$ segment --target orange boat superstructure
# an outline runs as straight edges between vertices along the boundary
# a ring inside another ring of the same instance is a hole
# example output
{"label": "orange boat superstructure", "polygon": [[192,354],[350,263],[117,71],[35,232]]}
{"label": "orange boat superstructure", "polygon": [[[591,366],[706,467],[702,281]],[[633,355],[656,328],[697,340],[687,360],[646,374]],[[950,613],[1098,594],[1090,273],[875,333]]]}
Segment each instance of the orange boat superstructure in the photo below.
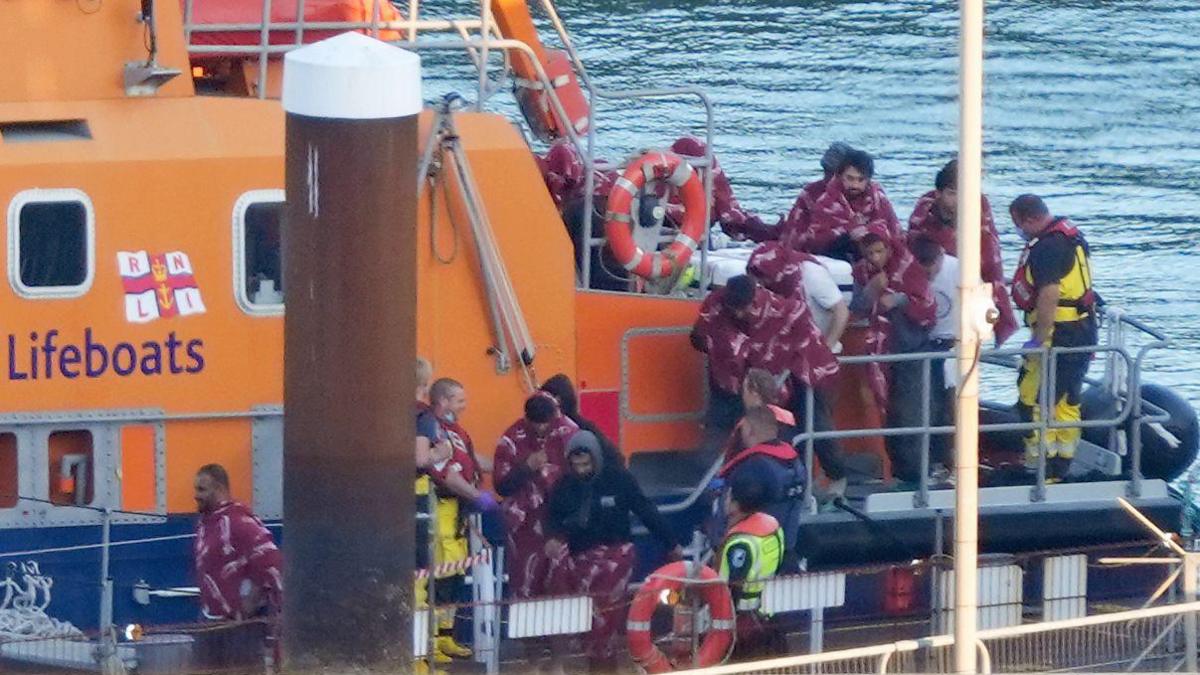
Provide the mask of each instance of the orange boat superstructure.
{"label": "orange boat superstructure", "polygon": [[[136,21],[139,2],[43,3],[19,0],[0,6],[0,44],[20,46],[21,57],[0,73],[0,199],[7,205],[9,286],[0,293],[0,310],[7,318],[5,410],[10,412],[0,436],[15,438],[0,455],[0,483],[11,505],[19,495],[72,503],[163,513],[192,511],[191,478],[200,465],[217,461],[230,468],[236,496],[257,502],[267,516],[278,517],[271,467],[278,466],[283,320],[278,254],[283,178],[283,114],[277,101],[195,94],[183,41],[180,7],[157,2],[158,68],[181,71],[149,96],[131,96],[121,76],[127,64],[147,61],[144,25]],[[685,344],[696,306],[694,301],[576,290],[571,244],[524,138],[506,118],[486,113],[457,113],[455,121],[500,253],[538,352],[532,367],[541,378],[563,371],[580,382],[583,406],[631,452],[685,447],[696,439],[695,413],[703,406],[703,363]],[[472,401],[465,422],[485,452],[517,415],[528,392],[518,364],[502,374],[489,350],[495,345],[459,187],[450,180],[444,190],[422,192],[419,236],[419,348],[440,374],[464,381]],[[43,480],[19,478],[30,461],[44,467]],[[74,495],[72,480],[91,486],[85,496]],[[87,476],[73,463],[78,454],[86,454]]]}

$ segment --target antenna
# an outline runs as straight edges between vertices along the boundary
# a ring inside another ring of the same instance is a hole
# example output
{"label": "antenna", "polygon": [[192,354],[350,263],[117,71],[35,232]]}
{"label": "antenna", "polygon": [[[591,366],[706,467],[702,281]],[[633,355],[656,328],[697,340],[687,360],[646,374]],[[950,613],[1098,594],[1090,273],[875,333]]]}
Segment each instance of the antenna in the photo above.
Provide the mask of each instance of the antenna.
{"label": "antenna", "polygon": [[140,11],[135,20],[145,26],[148,56],[146,62],[126,62],[124,69],[124,80],[126,95],[131,96],[153,96],[161,86],[182,73],[178,69],[161,67],[157,62],[158,49],[155,10],[155,0],[140,0]]}

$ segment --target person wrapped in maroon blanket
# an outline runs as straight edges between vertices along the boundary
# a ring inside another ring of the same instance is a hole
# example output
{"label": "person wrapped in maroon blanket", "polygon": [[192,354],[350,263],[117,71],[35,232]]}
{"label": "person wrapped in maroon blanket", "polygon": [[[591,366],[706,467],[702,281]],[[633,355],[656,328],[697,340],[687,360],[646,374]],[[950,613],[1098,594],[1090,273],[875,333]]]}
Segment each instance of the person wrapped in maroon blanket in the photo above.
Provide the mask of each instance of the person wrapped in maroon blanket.
{"label": "person wrapped in maroon blanket", "polygon": [[873,180],[874,164],[872,157],[864,151],[851,149],[845,155],[835,177],[829,181],[823,193],[816,199],[808,213],[808,228],[795,230],[784,243],[794,248],[812,253],[851,260],[855,258],[854,243],[872,229],[880,229],[888,233],[888,239],[899,239],[901,234],[900,224],[892,206],[881,186]]}
{"label": "person wrapped in maroon blanket", "polygon": [[[571,144],[564,140],[551,146],[544,156],[535,156],[548,190],[565,219],[579,218],[576,213],[585,195],[586,175],[583,158]],[[713,161],[713,191],[710,214],[712,222],[719,224],[724,232],[735,239],[749,239],[757,242],[775,238],[775,228],[766,224],[756,215],[744,209],[734,195],[731,183],[714,154]],[[593,192],[594,208],[601,208],[620,173],[604,160],[597,160],[593,168]],[[687,159],[702,159],[706,151],[706,143],[693,136],[685,136],[677,139],[669,149]],[[667,218],[672,222],[682,222],[682,205],[677,195],[668,195],[666,186],[661,186],[656,198],[668,201],[664,206]]]}
{"label": "person wrapped in maroon blanket", "polygon": [[220,464],[209,464],[200,468],[195,476],[194,497],[200,514],[193,546],[194,564],[199,589],[202,614],[206,619],[231,623],[230,627],[208,631],[197,647],[198,660],[210,667],[262,666],[264,655],[269,655],[278,663],[276,632],[283,591],[282,556],[269,531],[247,506],[231,499],[229,475]]}
{"label": "person wrapped in maroon blanket", "polygon": [[592,672],[615,672],[616,637],[627,610],[626,592],[635,561],[630,514],[636,515],[674,560],[683,554],[674,536],[654,505],[643,494],[635,478],[623,466],[610,464],[597,437],[589,431],[580,431],[569,440],[567,452],[569,469],[550,494],[547,527],[550,537],[545,547],[551,562],[549,586],[553,594],[585,594],[591,596],[595,604],[591,631],[584,636],[584,644]]}
{"label": "person wrapped in maroon blanket", "polygon": [[825,191],[829,183],[835,176],[847,153],[854,149],[847,144],[842,142],[834,142],[827,148],[820,161],[823,174],[822,178],[804,185],[789,211],[779,220],[774,233],[780,241],[789,242],[808,229],[811,210],[817,200]]}
{"label": "person wrapped in maroon blanket", "polygon": [[[869,320],[866,341],[868,352],[874,355],[927,351],[929,331],[936,321],[936,302],[931,291],[928,274],[916,261],[902,239],[893,237],[882,226],[875,226],[858,240],[862,258],[853,268],[855,290],[850,311]],[[892,427],[920,426],[922,371],[925,365],[920,361],[902,361],[889,364],[868,363],[869,384],[880,409],[886,411],[887,426]],[[887,443],[895,474],[905,480],[918,480],[920,460],[919,438],[915,436],[888,436]]]}
{"label": "person wrapped in maroon blanket", "polygon": [[[925,235],[938,242],[947,255],[957,255],[957,192],[958,170],[957,160],[951,160],[936,174],[934,190],[926,193],[919,198],[908,222],[908,243],[910,247],[917,236]],[[984,282],[993,284],[993,301],[1001,314],[994,328],[996,346],[1002,345],[1017,329],[1018,324],[1010,298],[1005,286],[1007,279],[1004,273],[999,240],[988,198],[981,195],[981,270],[981,277]]]}
{"label": "person wrapped in maroon blanket", "polygon": [[494,455],[494,474],[496,490],[504,499],[500,507],[507,531],[507,570],[511,597],[528,598],[545,594],[549,560],[545,553],[546,536],[545,521],[548,495],[566,469],[566,443],[578,430],[578,426],[561,413],[554,398],[545,392],[538,392],[526,400],[524,415],[507,429],[497,445]]}
{"label": "person wrapped in maroon blanket", "polygon": [[730,279],[726,286],[711,293],[702,304],[690,337],[694,348],[708,355],[711,396],[706,421],[704,449],[713,452],[720,447],[744,413],[741,397],[742,382],[749,368],[761,368],[783,380],[783,399],[793,403],[805,400],[804,388],[817,390],[838,372],[838,364],[816,324],[802,294],[789,298],[782,297],[762,287],[750,276],[742,275]]}

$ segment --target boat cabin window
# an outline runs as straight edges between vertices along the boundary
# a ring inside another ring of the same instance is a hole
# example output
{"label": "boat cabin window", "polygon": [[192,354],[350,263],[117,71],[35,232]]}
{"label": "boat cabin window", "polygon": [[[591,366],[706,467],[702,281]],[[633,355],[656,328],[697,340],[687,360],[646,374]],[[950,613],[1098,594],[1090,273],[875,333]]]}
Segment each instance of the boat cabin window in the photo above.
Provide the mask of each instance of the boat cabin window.
{"label": "boat cabin window", "polygon": [[19,490],[18,449],[16,435],[10,432],[0,433],[0,508],[12,508],[18,505]]}
{"label": "boat cabin window", "polygon": [[94,273],[94,216],[90,199],[80,191],[71,189],[29,190],[19,193],[13,200],[8,211],[9,231],[9,276],[11,285],[18,294],[27,297],[76,297],[86,292],[91,285]]}
{"label": "boat cabin window", "polygon": [[87,430],[63,430],[50,433],[48,442],[49,496],[52,504],[68,506],[83,506],[93,503],[95,493],[94,446],[92,433]]}
{"label": "boat cabin window", "polygon": [[281,314],[283,309],[283,281],[282,252],[284,190],[258,190],[247,193],[240,198],[235,206],[234,221],[235,226],[234,239],[236,267],[235,276],[235,291],[239,304],[246,312],[254,314]]}

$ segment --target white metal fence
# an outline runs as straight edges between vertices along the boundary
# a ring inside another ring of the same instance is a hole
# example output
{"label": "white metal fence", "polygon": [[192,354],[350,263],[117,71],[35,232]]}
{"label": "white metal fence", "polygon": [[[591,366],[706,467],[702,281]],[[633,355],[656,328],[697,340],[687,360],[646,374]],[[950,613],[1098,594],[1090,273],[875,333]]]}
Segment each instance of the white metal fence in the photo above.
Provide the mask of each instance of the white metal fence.
{"label": "white metal fence", "polygon": [[[1187,672],[1187,635],[1184,627],[1200,608],[1200,601],[1084,617],[979,631],[979,673],[1068,672]],[[910,640],[859,648],[686,671],[694,675],[711,675],[831,673],[844,674],[873,673],[953,673],[952,635],[941,635],[918,640]]]}

